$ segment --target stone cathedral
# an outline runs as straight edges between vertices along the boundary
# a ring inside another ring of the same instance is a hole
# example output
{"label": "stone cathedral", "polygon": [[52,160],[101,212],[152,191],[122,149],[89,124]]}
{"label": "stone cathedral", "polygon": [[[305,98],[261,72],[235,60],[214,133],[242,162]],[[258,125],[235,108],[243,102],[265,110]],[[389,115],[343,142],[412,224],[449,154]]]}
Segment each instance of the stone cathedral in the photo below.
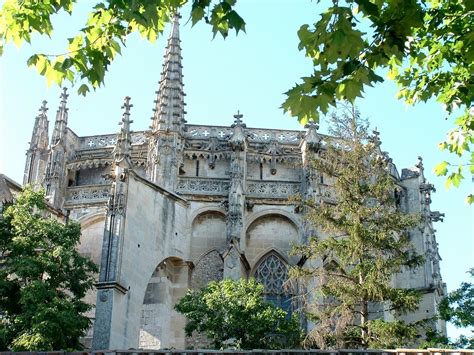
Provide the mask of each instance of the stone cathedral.
{"label": "stone cathedral", "polygon": [[[292,244],[303,242],[309,235],[301,212],[287,200],[292,195],[335,203],[336,199],[327,181],[308,163],[323,148],[328,137],[318,133],[316,124],[308,125],[304,131],[250,128],[244,124],[242,114],[236,113],[229,126],[195,125],[185,122],[183,82],[178,19],[174,20],[168,42],[150,130],[131,132],[131,98],[125,98],[120,132],[103,135],[78,136],[68,126],[67,93],[63,91],[52,134],[49,141],[46,101],[36,118],[26,161],[24,183],[45,186],[49,203],[82,225],[80,251],[100,266],[96,287],[86,300],[97,305],[90,315],[94,325],[84,342],[93,349],[180,348],[198,346],[197,340],[184,337],[185,318],[172,308],[188,289],[201,287],[211,280],[254,277],[263,283],[267,298],[285,307],[288,296],[282,285],[287,275],[287,267],[301,261],[289,254]],[[422,290],[423,298],[418,311],[407,316],[412,321],[435,315],[439,300],[446,291],[439,270],[439,257],[433,222],[442,218],[442,213],[430,211],[431,193],[435,188],[425,180],[421,158],[416,166],[400,171],[392,163],[390,171],[401,190],[399,209],[423,214],[423,222],[410,233],[417,251],[426,256],[425,264],[418,269],[397,274],[392,282],[397,286]],[[444,323],[438,322],[435,328],[444,333]],[[383,314],[388,319],[393,315]]]}

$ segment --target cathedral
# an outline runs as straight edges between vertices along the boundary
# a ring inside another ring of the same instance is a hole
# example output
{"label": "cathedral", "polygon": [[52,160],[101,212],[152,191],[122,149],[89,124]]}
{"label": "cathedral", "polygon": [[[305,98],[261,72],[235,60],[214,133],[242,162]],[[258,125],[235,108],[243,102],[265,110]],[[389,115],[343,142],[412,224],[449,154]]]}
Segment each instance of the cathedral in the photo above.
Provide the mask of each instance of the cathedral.
{"label": "cathedral", "polygon": [[[230,126],[196,125],[186,122],[178,19],[174,20],[168,41],[150,131],[131,131],[131,98],[125,97],[120,131],[104,135],[77,136],[68,126],[67,92],[63,90],[50,141],[46,102],[42,106],[36,118],[25,166],[24,183],[44,186],[49,202],[69,219],[79,222],[83,230],[79,251],[101,267],[95,288],[85,299],[96,306],[90,315],[94,324],[85,340],[87,346],[93,349],[134,349],[185,348],[199,346],[199,339],[184,337],[185,318],[172,307],[189,288],[198,288],[213,280],[254,277],[264,284],[266,297],[284,306],[286,294],[282,285],[287,277],[287,267],[301,261],[290,253],[291,245],[305,241],[309,234],[301,212],[287,199],[294,195],[335,203],[336,199],[330,186],[309,163],[328,138],[318,132],[317,124],[310,124],[302,131],[252,128],[246,126],[240,112],[229,120]],[[391,164],[391,173],[402,192],[399,205],[403,211],[421,213],[423,222],[410,233],[415,248],[427,259],[422,267],[394,275],[393,286],[418,289],[423,295],[419,310],[408,316],[409,320],[418,320],[435,315],[438,303],[446,291],[439,270],[439,255],[433,225],[443,215],[430,209],[432,186],[425,180],[421,157],[415,167],[399,170]],[[435,324],[438,331],[445,333],[444,322]]]}

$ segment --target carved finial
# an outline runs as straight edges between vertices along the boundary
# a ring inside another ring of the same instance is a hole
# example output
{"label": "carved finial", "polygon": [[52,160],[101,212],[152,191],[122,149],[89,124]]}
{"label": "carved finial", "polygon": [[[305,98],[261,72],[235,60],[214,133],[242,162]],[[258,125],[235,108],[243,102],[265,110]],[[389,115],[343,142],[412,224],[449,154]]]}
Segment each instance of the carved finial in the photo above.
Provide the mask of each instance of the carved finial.
{"label": "carved finial", "polygon": [[423,158],[420,156],[418,156],[418,162],[415,166],[419,169],[422,170],[424,169],[423,162]]}
{"label": "carved finial", "polygon": [[307,143],[306,144],[309,149],[314,151],[318,151],[321,146],[321,138],[317,132],[319,128],[319,124],[318,123],[313,121],[309,121],[304,127],[308,130],[303,140]]}
{"label": "carved finial", "polygon": [[177,10],[173,17],[172,28],[170,35],[170,38],[174,38],[179,40],[179,20],[181,17],[181,16]]}
{"label": "carved finial", "polygon": [[316,130],[316,132],[319,128],[319,123],[312,121],[310,121],[303,127],[309,130]]}
{"label": "carved finial", "polygon": [[124,97],[124,103],[121,107],[124,111],[122,115],[122,121],[118,124],[122,126],[119,134],[114,152],[115,161],[116,163],[120,162],[125,161],[126,164],[130,166],[131,142],[131,136],[130,125],[133,121],[130,120],[130,108],[134,106],[130,104],[130,97]]}
{"label": "carved finial", "polygon": [[124,103],[121,108],[125,110],[122,116],[122,121],[118,124],[122,125],[122,131],[130,132],[130,123],[134,123],[130,119],[130,108],[134,106],[130,103],[131,98],[127,95],[124,99]]}
{"label": "carved finial", "polygon": [[377,147],[381,146],[380,133],[377,129],[377,126],[372,132],[372,134],[369,138],[369,141]]}
{"label": "carved finial", "polygon": [[243,121],[241,120],[243,117],[243,116],[240,112],[239,110],[238,110],[236,115],[232,116],[235,118],[234,123],[236,125],[242,125]]}
{"label": "carved finial", "polygon": [[63,87],[62,92],[60,96],[61,101],[60,102],[60,106],[62,109],[66,109],[67,99],[69,95],[67,93],[67,88],[65,87]]}
{"label": "carved finial", "polygon": [[42,101],[42,105],[39,109],[39,114],[42,116],[46,115],[46,114],[48,110],[47,106],[46,108],[47,102],[46,100],[45,100]]}

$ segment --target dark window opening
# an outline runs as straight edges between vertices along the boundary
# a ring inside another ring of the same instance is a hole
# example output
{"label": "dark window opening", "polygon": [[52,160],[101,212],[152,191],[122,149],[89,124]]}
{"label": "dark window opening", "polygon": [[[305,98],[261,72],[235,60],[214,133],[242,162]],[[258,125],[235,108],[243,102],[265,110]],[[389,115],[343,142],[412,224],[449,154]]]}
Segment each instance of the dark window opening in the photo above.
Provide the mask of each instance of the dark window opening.
{"label": "dark window opening", "polygon": [[197,160],[196,163],[196,176],[199,176],[199,160]]}

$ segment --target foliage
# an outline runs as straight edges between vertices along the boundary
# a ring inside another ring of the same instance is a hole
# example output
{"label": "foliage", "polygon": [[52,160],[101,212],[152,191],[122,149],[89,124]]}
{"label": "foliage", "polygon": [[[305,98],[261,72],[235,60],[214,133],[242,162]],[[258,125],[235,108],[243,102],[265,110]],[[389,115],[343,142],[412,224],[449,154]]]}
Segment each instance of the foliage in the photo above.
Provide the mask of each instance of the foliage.
{"label": "foliage", "polygon": [[399,321],[389,322],[379,319],[386,310],[399,315],[417,309],[420,295],[412,290],[393,287],[391,283],[393,275],[405,269],[418,267],[424,259],[414,251],[407,232],[419,222],[419,216],[405,214],[396,207],[395,195],[399,189],[390,173],[390,160],[380,151],[378,137],[368,135],[366,123],[360,120],[360,116],[356,109],[346,107],[342,115],[333,115],[334,126],[341,137],[327,144],[314,161],[312,168],[324,177],[327,184],[332,185],[337,202],[307,200],[304,205],[308,222],[315,228],[315,233],[306,244],[297,246],[293,252],[308,260],[305,265],[291,269],[291,276],[313,287],[309,280],[315,280],[314,299],[309,302],[309,317],[316,324],[308,339],[321,348],[335,347],[340,348],[388,348],[408,344],[417,334],[415,325]]}
{"label": "foliage", "polygon": [[[104,0],[95,2],[84,26],[76,36],[67,39],[67,50],[61,54],[48,54],[40,53],[32,55],[28,60],[27,65],[35,67],[41,75],[45,76],[48,82],[60,85],[66,80],[75,84],[82,83],[78,89],[78,93],[84,95],[92,88],[96,88],[103,84],[106,72],[109,66],[126,45],[127,36],[136,32],[153,43],[162,33],[166,23],[170,22],[176,12],[185,4],[188,0],[164,0],[130,1]],[[0,13],[0,56],[6,43],[13,42],[19,47],[23,42],[30,42],[34,34],[51,36],[53,32],[52,18],[62,11],[72,15],[76,0],[52,0],[48,1],[26,0],[6,0]],[[202,20],[211,25],[214,36],[218,33],[225,37],[232,28],[237,32],[245,29],[245,23],[233,8],[236,0],[224,0],[211,4],[211,0],[193,0],[190,17],[193,25]]]}
{"label": "foliage", "polygon": [[[398,97],[411,105],[435,97],[445,108],[448,115],[462,111],[440,148],[458,155],[460,164],[441,162],[435,169],[436,174],[447,176],[446,186],[458,186],[465,175],[465,165],[469,166],[470,174],[474,173],[474,152],[471,153],[469,162],[462,162],[474,143],[474,31],[474,3],[470,0],[333,0],[314,25],[303,24],[298,32],[300,48],[313,63],[314,71],[288,92],[282,108],[303,122],[310,120],[316,121],[341,99],[354,102],[357,97],[362,97],[366,87],[384,81],[380,71],[388,71],[388,77],[399,85]],[[76,36],[68,39],[68,47],[64,53],[51,55],[39,53],[29,57],[28,66],[35,66],[40,74],[46,77],[49,83],[55,82],[60,85],[66,80],[79,85],[78,92],[83,95],[102,84],[108,67],[125,46],[128,35],[136,32],[153,42],[161,33],[176,11],[186,4],[189,0],[162,0],[132,1],[104,0],[95,2],[85,25]],[[33,34],[52,36],[52,17],[62,11],[72,14],[76,0],[53,0],[47,1],[25,0],[6,0],[0,13],[0,56],[5,44],[13,42],[18,46],[31,40]],[[237,0],[192,0],[190,19],[193,25],[203,20],[212,27],[212,32],[226,37],[230,30],[245,31],[245,22],[234,9]],[[470,204],[474,201],[472,193],[467,199]]]}
{"label": "foliage", "polygon": [[[335,0],[313,26],[303,25],[298,32],[300,41],[299,46],[313,62],[314,72],[286,93],[287,98],[282,107],[301,121],[318,120],[320,115],[328,112],[330,106],[336,106],[336,100],[346,100],[353,102],[358,97],[362,97],[366,87],[384,81],[380,74],[380,69],[388,70],[388,78],[394,80],[399,86],[398,98],[404,99],[410,105],[433,98],[440,102],[448,113],[463,112],[455,121],[455,128],[450,131],[440,147],[463,158],[465,152],[469,152],[474,142],[474,31],[474,2],[467,0],[409,0],[405,1],[359,0]],[[458,186],[463,176],[463,166],[461,162],[454,171],[448,171],[451,163],[443,162],[436,167],[437,175],[447,175],[446,186]],[[468,163],[470,174],[474,173],[474,152]],[[472,202],[474,196],[470,195],[467,202]]]}
{"label": "foliage", "polygon": [[[463,328],[474,327],[474,283],[462,282],[459,288],[449,293],[441,302],[439,306],[439,310],[441,319],[452,323],[457,327]],[[449,340],[445,340],[444,343],[453,347],[474,349],[474,334],[469,337],[463,336],[451,343]],[[471,268],[468,272],[472,278],[474,276],[474,268]]]}
{"label": "foliage", "polygon": [[241,279],[237,281],[227,279],[219,282],[211,282],[204,288],[200,290],[190,290],[175,306],[176,310],[185,315],[188,320],[185,330],[187,335],[191,335],[195,331],[205,334],[212,342],[213,347],[217,348],[234,347],[241,349],[277,349],[298,347],[301,333],[298,318],[294,315],[288,315],[285,310],[266,302],[263,298],[264,287],[253,279],[248,281]]}
{"label": "foliage", "polygon": [[0,350],[12,349],[16,351],[41,350],[80,349],[79,337],[83,336],[91,321],[83,314],[92,307],[81,300],[93,284],[93,273],[98,270],[91,261],[79,255],[76,249],[80,236],[80,226],[75,223],[62,224],[53,218],[44,217],[48,214],[43,192],[35,192],[29,187],[17,196],[16,202],[7,207],[0,218]]}
{"label": "foliage", "polygon": [[[439,309],[441,318],[452,323],[458,327],[467,327],[471,326],[474,327],[474,283],[462,282],[459,288],[449,293],[447,297],[442,300]],[[474,268],[472,268],[467,272],[474,278]]]}

